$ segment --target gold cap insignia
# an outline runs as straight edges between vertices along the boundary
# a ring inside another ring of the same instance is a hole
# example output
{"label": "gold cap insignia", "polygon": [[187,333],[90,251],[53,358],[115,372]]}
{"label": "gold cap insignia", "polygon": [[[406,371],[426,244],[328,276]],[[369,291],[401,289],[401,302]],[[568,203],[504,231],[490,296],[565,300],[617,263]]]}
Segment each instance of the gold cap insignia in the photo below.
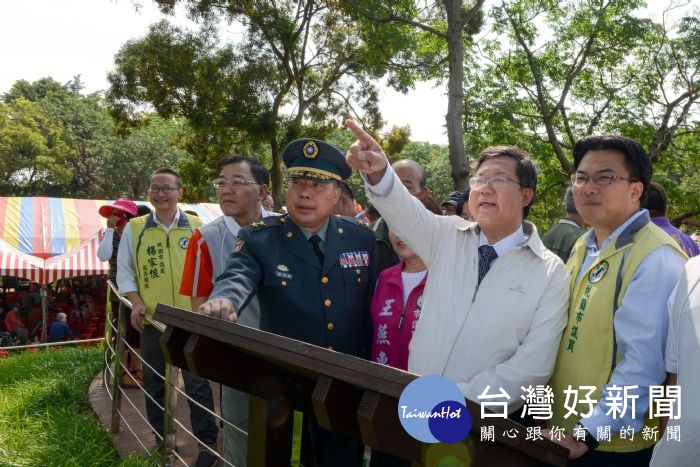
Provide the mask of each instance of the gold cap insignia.
{"label": "gold cap insignia", "polygon": [[315,159],[318,155],[318,151],[319,153],[318,147],[315,141],[311,140],[304,144],[302,149],[304,156],[308,159]]}

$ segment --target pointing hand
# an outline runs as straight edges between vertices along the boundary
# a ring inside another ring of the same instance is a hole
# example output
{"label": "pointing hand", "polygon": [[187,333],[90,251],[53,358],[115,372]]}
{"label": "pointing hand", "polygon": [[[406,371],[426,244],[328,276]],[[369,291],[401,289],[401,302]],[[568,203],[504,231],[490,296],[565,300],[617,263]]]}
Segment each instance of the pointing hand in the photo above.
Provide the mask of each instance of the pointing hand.
{"label": "pointing hand", "polygon": [[357,139],[349,148],[346,155],[346,159],[349,165],[363,173],[367,178],[370,184],[375,185],[380,181],[385,172],[389,162],[379,144],[354,121],[350,119],[345,120],[346,127],[353,132]]}

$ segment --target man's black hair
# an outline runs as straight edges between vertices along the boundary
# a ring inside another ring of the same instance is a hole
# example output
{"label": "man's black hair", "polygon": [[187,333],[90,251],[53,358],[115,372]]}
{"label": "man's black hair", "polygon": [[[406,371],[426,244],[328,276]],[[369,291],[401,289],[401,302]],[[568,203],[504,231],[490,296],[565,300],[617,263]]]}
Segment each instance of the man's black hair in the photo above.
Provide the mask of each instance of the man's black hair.
{"label": "man's black hair", "polygon": [[520,186],[524,188],[530,188],[533,192],[533,197],[529,204],[523,208],[523,219],[526,219],[536,198],[537,176],[537,168],[535,162],[529,154],[520,148],[513,146],[493,146],[485,149],[480,153],[476,162],[473,172],[475,173],[486,160],[498,157],[505,157],[515,160],[517,164],[516,169],[516,173]]}
{"label": "man's black hair", "polygon": [[664,187],[655,182],[651,182],[648,188],[646,201],[643,207],[649,210],[650,217],[667,217],[668,207],[668,197]]}
{"label": "man's black hair", "polygon": [[353,193],[352,189],[349,184],[345,181],[339,181],[338,184],[340,188],[341,194],[341,196],[343,196],[347,197],[353,201],[355,201],[354,193]]}
{"label": "man's black hair", "polygon": [[639,202],[644,205],[652,175],[652,169],[651,162],[645,150],[640,143],[633,139],[619,135],[599,135],[585,137],[576,142],[573,148],[574,165],[574,169],[577,170],[585,154],[590,151],[607,150],[617,151],[623,154],[625,161],[625,165],[631,175],[628,177],[635,181],[639,181],[643,183],[643,192]]}
{"label": "man's black hair", "polygon": [[259,160],[247,155],[233,154],[226,156],[219,161],[217,169],[217,176],[219,175],[224,167],[231,164],[247,163],[249,166],[255,182],[262,185],[269,185],[270,179],[269,171],[265,168]]}
{"label": "man's black hair", "polygon": [[176,179],[176,184],[178,188],[182,188],[181,178],[180,177],[178,173],[174,170],[168,167],[162,167],[157,169],[151,174],[150,178],[152,179],[154,175],[161,174],[166,174],[173,175]]}

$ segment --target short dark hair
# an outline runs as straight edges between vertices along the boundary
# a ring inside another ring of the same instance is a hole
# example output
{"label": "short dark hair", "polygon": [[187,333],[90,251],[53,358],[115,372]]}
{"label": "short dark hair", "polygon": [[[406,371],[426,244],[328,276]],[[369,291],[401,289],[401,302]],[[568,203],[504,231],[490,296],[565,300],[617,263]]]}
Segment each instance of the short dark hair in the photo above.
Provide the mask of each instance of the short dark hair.
{"label": "short dark hair", "polygon": [[649,212],[651,217],[666,217],[668,210],[668,196],[663,186],[655,182],[650,182],[647,193],[646,203],[643,205]]}
{"label": "short dark hair", "polygon": [[149,181],[154,176],[158,174],[164,174],[173,175],[176,179],[176,183],[178,188],[182,188],[182,185],[180,177],[178,173],[172,169],[168,167],[163,167],[156,169],[151,175]]}
{"label": "short dark hair", "polygon": [[138,205],[138,209],[136,217],[138,217],[152,213],[152,210],[146,205],[141,204],[143,205]]}
{"label": "short dark hair", "polygon": [[269,171],[265,168],[259,160],[250,156],[235,154],[231,154],[222,158],[219,162],[217,168],[217,177],[221,172],[224,167],[231,164],[236,164],[247,163],[250,167],[253,177],[258,184],[265,185],[269,185],[270,177]]}
{"label": "short dark hair", "polygon": [[580,139],[574,145],[573,149],[574,165],[574,169],[577,170],[583,158],[588,151],[605,150],[613,150],[622,153],[625,159],[625,165],[630,173],[630,178],[635,181],[639,181],[643,183],[643,191],[640,201],[641,206],[645,203],[647,192],[652,176],[652,169],[651,162],[645,150],[640,143],[631,138],[619,135],[601,135],[595,136],[591,135]]}
{"label": "short dark hair", "polygon": [[564,196],[564,201],[566,212],[570,214],[577,214],[578,212],[576,208],[573,196],[573,191],[571,186],[566,188]]}
{"label": "short dark hair", "polygon": [[353,201],[355,201],[355,198],[354,193],[352,189],[349,184],[345,181],[338,181],[338,184],[340,188],[341,194],[341,196],[344,196],[348,198]]}
{"label": "short dark hair", "polygon": [[534,203],[538,178],[537,175],[537,167],[531,156],[523,150],[514,146],[492,146],[483,150],[479,155],[472,172],[476,172],[484,162],[490,159],[500,157],[510,158],[517,162],[516,173],[520,186],[524,188],[530,188],[533,192],[533,197],[529,204],[523,208],[523,219],[527,218],[531,209],[531,205]]}

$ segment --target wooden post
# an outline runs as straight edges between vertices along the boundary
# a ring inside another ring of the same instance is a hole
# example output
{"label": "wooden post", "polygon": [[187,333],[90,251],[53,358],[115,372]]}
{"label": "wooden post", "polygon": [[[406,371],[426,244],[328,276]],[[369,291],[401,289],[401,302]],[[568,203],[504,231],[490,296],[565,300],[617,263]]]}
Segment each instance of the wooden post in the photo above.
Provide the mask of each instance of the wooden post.
{"label": "wooden post", "polygon": [[122,391],[121,384],[124,371],[125,360],[123,356],[125,347],[124,338],[126,334],[126,314],[127,308],[124,304],[120,302],[118,307],[117,322],[117,330],[114,342],[115,353],[112,358],[113,373],[112,388],[112,393],[111,432],[116,434],[120,429],[120,418],[119,411],[121,407],[121,401]]}

